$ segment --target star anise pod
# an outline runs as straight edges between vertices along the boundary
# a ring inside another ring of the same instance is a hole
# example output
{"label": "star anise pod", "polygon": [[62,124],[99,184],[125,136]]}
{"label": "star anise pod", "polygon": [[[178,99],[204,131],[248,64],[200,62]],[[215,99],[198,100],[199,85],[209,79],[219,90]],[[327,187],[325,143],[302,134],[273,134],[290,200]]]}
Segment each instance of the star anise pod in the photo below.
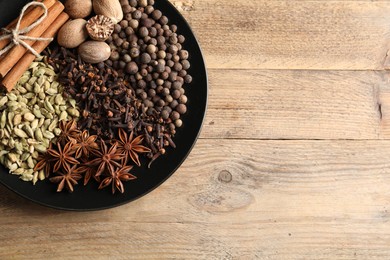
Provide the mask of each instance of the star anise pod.
{"label": "star anise pod", "polygon": [[70,141],[71,142],[67,142],[63,149],[62,148],[60,143],[58,141],[57,145],[57,149],[52,148],[47,150],[47,154],[48,152],[52,158],[52,161],[55,161],[53,171],[56,172],[62,167],[66,170],[64,171],[69,171],[71,167],[71,165],[75,165],[79,164],[79,161],[74,158],[73,155],[75,152],[72,148],[73,143]]}
{"label": "star anise pod", "polygon": [[[50,175],[51,171],[51,167],[52,167],[51,163],[53,159],[53,158],[50,154],[46,152],[47,153],[41,154],[41,152],[38,156],[37,163],[34,168],[34,171],[38,171],[43,169],[45,173],[45,177],[47,178]],[[48,149],[52,149],[52,144],[51,142]]]}
{"label": "star anise pod", "polygon": [[84,175],[84,186],[88,184],[88,183],[92,176],[96,181],[100,183],[100,177],[98,176],[96,176],[96,167],[92,166],[93,165],[88,165],[87,161],[84,161],[76,170],[76,172],[82,175]]}
{"label": "star anise pod", "polygon": [[134,133],[132,130],[129,136],[121,127],[119,130],[119,133],[118,148],[118,152],[119,152],[125,155],[124,161],[124,165],[126,165],[129,157],[136,165],[140,166],[141,164],[139,160],[139,156],[138,153],[146,153],[151,151],[150,149],[142,145],[141,144],[143,140],[144,139],[142,135],[140,135],[133,139]]}
{"label": "star anise pod", "polygon": [[78,173],[76,171],[77,164],[73,166],[73,167],[67,170],[65,170],[65,173],[61,172],[61,171],[57,173],[60,175],[49,178],[51,179],[49,180],[54,183],[58,183],[57,193],[62,191],[65,186],[69,192],[73,192],[74,190],[73,186],[78,184],[77,180],[78,181],[83,177]]}
{"label": "star anise pod", "polygon": [[84,130],[82,133],[78,134],[76,138],[75,137],[76,142],[74,143],[73,148],[75,151],[75,158],[77,159],[83,156],[83,157],[88,158],[90,154],[90,152],[93,152],[100,147],[98,145],[96,142],[97,137],[96,135],[92,135],[90,136],[88,131]]}
{"label": "star anise pod", "polygon": [[107,177],[103,180],[99,186],[99,189],[103,189],[111,184],[112,188],[112,193],[114,194],[116,190],[121,191],[119,192],[124,193],[124,187],[122,181],[128,181],[136,179],[136,176],[133,175],[129,173],[133,166],[125,166],[121,168],[118,168],[114,171]]}
{"label": "star anise pod", "polygon": [[58,138],[57,142],[62,143],[60,144],[64,145],[73,138],[74,139],[79,135],[80,131],[77,127],[77,122],[74,120],[69,121],[67,122],[64,120],[59,123],[59,127],[61,131],[61,133],[59,137]]}
{"label": "star anise pod", "polygon": [[114,171],[115,167],[122,167],[122,165],[118,162],[124,157],[123,154],[118,153],[117,150],[118,143],[114,143],[109,150],[103,139],[100,143],[100,147],[101,149],[95,152],[95,157],[97,158],[93,160],[88,163],[88,165],[93,166],[98,166],[97,168],[96,176],[100,176],[106,169],[110,172]]}

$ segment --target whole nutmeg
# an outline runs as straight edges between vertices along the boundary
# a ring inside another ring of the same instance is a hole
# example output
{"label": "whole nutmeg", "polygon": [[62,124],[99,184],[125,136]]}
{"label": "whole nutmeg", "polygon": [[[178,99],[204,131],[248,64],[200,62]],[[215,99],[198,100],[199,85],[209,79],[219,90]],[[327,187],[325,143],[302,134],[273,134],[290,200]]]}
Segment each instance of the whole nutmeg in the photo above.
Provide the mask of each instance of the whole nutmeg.
{"label": "whole nutmeg", "polygon": [[93,6],[92,4],[92,0],[67,0],[65,3],[65,11],[70,17],[74,19],[79,18],[84,18],[88,16],[92,13]]}
{"label": "whole nutmeg", "polygon": [[87,31],[85,27],[87,22],[83,19],[74,19],[76,20],[71,20],[65,23],[61,28],[58,33],[57,40],[59,45],[66,48],[75,48],[85,41],[88,37],[88,35]]}
{"label": "whole nutmeg", "polygon": [[123,12],[119,0],[93,0],[93,7],[95,14],[99,15],[103,15],[106,16],[110,18],[116,23],[120,22],[123,18]]}
{"label": "whole nutmeg", "polygon": [[96,41],[87,41],[80,45],[78,49],[78,53],[82,60],[88,63],[94,64],[97,63],[105,61],[109,58],[111,54],[111,50],[108,44],[104,42]]}
{"label": "whole nutmeg", "polygon": [[114,30],[114,24],[112,20],[110,18],[103,15],[97,15],[88,20],[86,27],[88,33],[93,40],[103,41],[107,40]]}

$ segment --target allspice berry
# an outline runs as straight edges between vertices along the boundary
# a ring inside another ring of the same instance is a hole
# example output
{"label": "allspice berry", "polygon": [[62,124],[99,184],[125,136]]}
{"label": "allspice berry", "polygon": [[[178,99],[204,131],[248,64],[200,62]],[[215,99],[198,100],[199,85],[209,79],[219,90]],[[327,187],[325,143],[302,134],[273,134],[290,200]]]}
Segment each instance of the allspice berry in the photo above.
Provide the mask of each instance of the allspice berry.
{"label": "allspice berry", "polygon": [[65,11],[70,17],[74,19],[79,18],[84,18],[88,16],[92,13],[93,6],[92,4],[92,0],[67,0],[65,3]]}

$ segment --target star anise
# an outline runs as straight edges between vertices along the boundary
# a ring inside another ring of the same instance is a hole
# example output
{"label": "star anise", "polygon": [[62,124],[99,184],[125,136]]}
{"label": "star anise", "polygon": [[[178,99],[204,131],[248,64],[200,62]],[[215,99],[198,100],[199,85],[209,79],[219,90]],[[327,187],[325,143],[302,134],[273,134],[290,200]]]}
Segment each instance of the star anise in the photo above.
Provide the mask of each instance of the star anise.
{"label": "star anise", "polygon": [[96,181],[100,183],[100,177],[95,175],[96,173],[96,167],[92,166],[93,165],[88,165],[87,161],[84,161],[76,170],[77,173],[84,175],[84,186],[88,184],[88,183],[92,176]]}
{"label": "star anise", "polygon": [[103,189],[111,184],[112,188],[112,193],[114,194],[116,190],[121,191],[119,192],[124,193],[124,187],[122,181],[128,181],[136,179],[136,176],[133,175],[129,173],[133,166],[125,166],[121,168],[118,168],[114,171],[107,177],[102,181],[99,187],[99,189]]}
{"label": "star anise", "polygon": [[97,137],[96,135],[92,135],[90,136],[88,131],[84,130],[83,132],[77,135],[75,139],[76,141],[73,146],[73,148],[75,151],[75,158],[77,159],[83,156],[86,158],[88,158],[90,154],[90,152],[93,152],[100,147],[98,145],[96,142]]}
{"label": "star anise", "polygon": [[58,172],[59,176],[52,177],[51,176],[50,181],[54,183],[58,183],[58,185],[57,192],[61,192],[65,186],[69,192],[73,192],[74,190],[73,186],[78,184],[77,180],[78,181],[83,177],[78,173],[76,171],[77,164],[73,166],[73,167],[67,170],[65,170],[65,173],[61,172],[62,171]]}
{"label": "star anise", "polygon": [[73,138],[76,138],[80,131],[77,127],[77,122],[74,120],[69,121],[67,122],[63,120],[59,123],[59,127],[61,131],[61,133],[59,137],[58,138],[57,142],[62,143],[60,144],[64,145]]}
{"label": "star anise", "polygon": [[63,149],[62,148],[60,143],[58,141],[57,145],[57,149],[52,148],[47,150],[47,154],[48,152],[52,158],[52,161],[55,161],[53,171],[56,172],[62,167],[66,170],[64,171],[69,171],[71,167],[71,165],[75,165],[79,164],[79,161],[74,158],[73,155],[75,152],[72,148],[73,143],[71,142],[67,142]]}
{"label": "star anise", "polygon": [[114,143],[108,150],[108,148],[104,141],[103,140],[99,143],[101,143],[100,147],[100,151],[96,151],[95,153],[96,159],[93,160],[88,163],[88,165],[93,166],[99,166],[96,168],[98,168],[95,175],[100,176],[106,169],[110,172],[113,172],[115,167],[122,167],[122,165],[117,161],[119,161],[124,157],[123,154],[118,153],[117,150],[118,143]]}
{"label": "star anise", "polygon": [[[34,168],[34,171],[38,171],[43,169],[45,173],[45,177],[47,178],[50,175],[51,171],[51,163],[53,159],[51,155],[47,152],[43,154],[40,153],[38,156],[37,163]],[[52,149],[52,144],[51,142],[48,149]]]}
{"label": "star anise", "polygon": [[129,157],[136,165],[140,166],[141,164],[139,160],[139,156],[138,153],[146,153],[151,151],[150,149],[142,145],[141,144],[143,140],[144,139],[142,135],[140,135],[133,139],[134,133],[132,130],[129,136],[128,136],[126,132],[121,128],[120,127],[119,132],[118,148],[118,152],[119,152],[125,155],[124,162],[125,166],[127,163]]}

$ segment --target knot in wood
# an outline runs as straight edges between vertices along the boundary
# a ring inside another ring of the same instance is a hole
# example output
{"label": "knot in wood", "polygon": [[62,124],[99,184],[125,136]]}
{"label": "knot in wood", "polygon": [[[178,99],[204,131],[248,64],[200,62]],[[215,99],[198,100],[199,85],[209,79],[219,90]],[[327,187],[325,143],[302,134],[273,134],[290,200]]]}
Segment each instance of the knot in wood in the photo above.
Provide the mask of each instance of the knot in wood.
{"label": "knot in wood", "polygon": [[232,175],[229,171],[225,170],[223,170],[219,173],[218,180],[222,182],[228,183],[232,181]]}

